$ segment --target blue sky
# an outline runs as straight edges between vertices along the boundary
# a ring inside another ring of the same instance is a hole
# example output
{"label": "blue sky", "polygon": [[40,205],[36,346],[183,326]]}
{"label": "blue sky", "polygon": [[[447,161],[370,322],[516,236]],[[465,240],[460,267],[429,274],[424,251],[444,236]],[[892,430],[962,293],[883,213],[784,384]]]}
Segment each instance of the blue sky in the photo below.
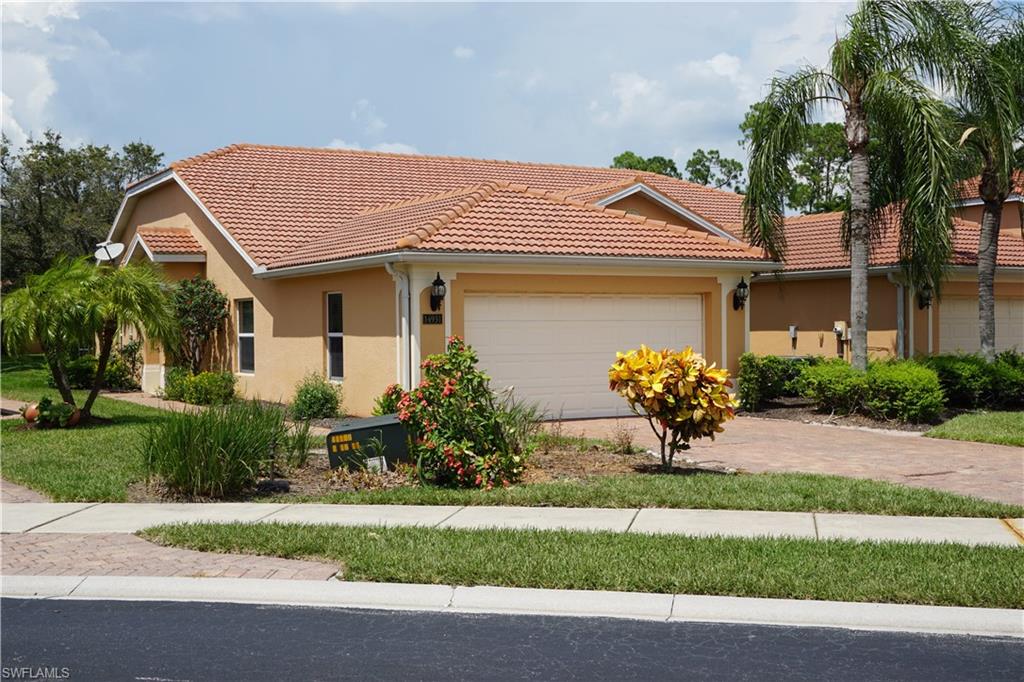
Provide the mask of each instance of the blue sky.
{"label": "blue sky", "polygon": [[750,103],[758,100],[770,75],[806,62],[821,63],[850,6],[825,3],[721,3],[663,4],[417,4],[413,5],[309,4],[5,3],[3,21],[3,131],[17,144],[51,126],[71,141],[118,145],[137,138],[151,143],[172,160],[236,142],[349,147],[606,166],[620,150],[672,156],[681,166],[696,147],[713,148],[740,159],[737,126]]}

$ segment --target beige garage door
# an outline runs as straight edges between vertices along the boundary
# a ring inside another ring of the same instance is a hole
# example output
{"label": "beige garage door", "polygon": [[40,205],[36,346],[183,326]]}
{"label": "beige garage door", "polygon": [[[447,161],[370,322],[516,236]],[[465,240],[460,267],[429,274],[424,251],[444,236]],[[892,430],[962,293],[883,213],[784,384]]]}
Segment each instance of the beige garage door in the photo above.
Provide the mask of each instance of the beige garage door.
{"label": "beige garage door", "polygon": [[607,372],[615,357],[615,353],[640,346],[680,348],[689,345],[702,352],[704,332],[702,297],[693,296],[563,295],[527,294],[472,294],[465,297],[465,337],[479,354],[482,368],[491,376],[494,388],[514,387],[517,395],[539,403],[551,417],[578,418],[630,415],[624,400],[608,389]]}
{"label": "beige garage door", "polygon": [[[978,311],[978,301],[976,297],[947,297],[940,302],[940,336],[939,343],[941,352],[976,352],[980,350]],[[995,310],[996,334],[996,351],[1012,348],[1024,349],[1024,300],[1018,299],[997,298]]]}

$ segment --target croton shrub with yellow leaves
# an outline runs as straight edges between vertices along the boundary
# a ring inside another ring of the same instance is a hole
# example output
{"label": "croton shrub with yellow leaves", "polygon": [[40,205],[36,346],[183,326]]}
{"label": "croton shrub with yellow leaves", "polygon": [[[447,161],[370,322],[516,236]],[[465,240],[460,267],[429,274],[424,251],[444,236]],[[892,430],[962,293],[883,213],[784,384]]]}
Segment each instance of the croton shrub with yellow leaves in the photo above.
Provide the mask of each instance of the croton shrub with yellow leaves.
{"label": "croton shrub with yellow leaves", "polygon": [[690,347],[678,352],[667,349],[658,351],[642,346],[638,349],[617,353],[617,359],[609,370],[610,389],[623,396],[634,413],[647,419],[660,441],[662,466],[670,471],[676,451],[689,449],[690,441],[705,437],[712,438],[724,430],[722,425],[735,416],[736,398],[727,391],[732,387],[728,370],[716,368],[714,364],[708,365],[704,357]]}

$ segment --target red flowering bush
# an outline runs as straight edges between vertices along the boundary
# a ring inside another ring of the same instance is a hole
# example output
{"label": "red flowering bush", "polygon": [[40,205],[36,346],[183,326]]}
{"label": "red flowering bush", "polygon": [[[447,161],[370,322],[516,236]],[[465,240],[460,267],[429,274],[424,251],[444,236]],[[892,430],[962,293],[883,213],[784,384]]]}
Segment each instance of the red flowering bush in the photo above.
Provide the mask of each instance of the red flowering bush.
{"label": "red flowering bush", "polygon": [[497,395],[489,388],[489,378],[476,367],[476,353],[458,337],[449,337],[446,353],[429,356],[421,365],[423,379],[417,388],[408,392],[393,384],[377,401],[377,410],[385,411],[393,408],[409,434],[412,449],[421,478],[439,485],[491,488],[498,485],[506,486],[518,480],[523,472],[530,449],[530,437],[540,421],[536,407],[515,400],[510,390]]}

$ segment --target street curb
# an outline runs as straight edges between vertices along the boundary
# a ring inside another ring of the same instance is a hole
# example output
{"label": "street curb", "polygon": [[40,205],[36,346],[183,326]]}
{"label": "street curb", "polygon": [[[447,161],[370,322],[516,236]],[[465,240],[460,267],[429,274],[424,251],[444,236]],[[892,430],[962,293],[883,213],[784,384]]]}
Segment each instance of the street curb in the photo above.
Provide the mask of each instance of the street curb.
{"label": "street curb", "polygon": [[1020,610],[689,595],[517,588],[478,586],[473,587],[415,584],[225,578],[74,576],[18,576],[0,576],[0,596],[16,598],[242,603],[342,608],[585,617],[604,617],[673,622],[704,622],[814,627],[1024,638],[1024,611]]}

